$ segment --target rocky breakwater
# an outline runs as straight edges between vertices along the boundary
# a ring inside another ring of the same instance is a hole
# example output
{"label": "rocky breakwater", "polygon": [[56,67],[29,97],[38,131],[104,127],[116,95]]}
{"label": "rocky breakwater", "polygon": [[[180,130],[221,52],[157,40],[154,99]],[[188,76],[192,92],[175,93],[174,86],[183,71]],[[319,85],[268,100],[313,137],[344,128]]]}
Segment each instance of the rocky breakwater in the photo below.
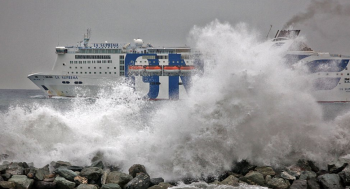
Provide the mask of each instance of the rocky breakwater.
{"label": "rocky breakwater", "polygon": [[223,185],[230,186],[234,188],[249,188],[249,185],[256,185],[262,188],[283,189],[343,189],[350,186],[350,168],[346,159],[341,159],[327,165],[327,170],[320,169],[313,161],[301,159],[293,165],[282,168],[274,168],[270,166],[256,166],[244,160],[236,163],[231,170],[222,172],[221,174],[199,178],[184,178],[179,180],[164,182],[164,178],[151,178],[144,165],[136,164],[129,168],[128,173],[124,173],[114,166],[105,167],[105,164],[100,160],[95,161],[89,166],[82,167],[72,165],[68,162],[61,161],[53,162],[41,168],[36,168],[31,164],[24,162],[4,162],[0,167],[0,188],[7,189],[107,189],[165,189],[172,187],[179,189],[184,188],[215,188]]}

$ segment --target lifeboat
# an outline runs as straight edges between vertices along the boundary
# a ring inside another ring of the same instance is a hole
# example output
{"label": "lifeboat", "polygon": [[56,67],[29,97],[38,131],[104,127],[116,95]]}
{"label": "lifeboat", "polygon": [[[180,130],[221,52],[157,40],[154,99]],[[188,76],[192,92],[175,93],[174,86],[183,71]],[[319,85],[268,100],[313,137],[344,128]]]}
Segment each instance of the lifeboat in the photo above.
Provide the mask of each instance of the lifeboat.
{"label": "lifeboat", "polygon": [[175,75],[179,75],[180,71],[180,68],[177,66],[165,66],[164,65],[163,70],[164,75],[168,76]]}
{"label": "lifeboat", "polygon": [[143,71],[144,73],[144,69],[145,70],[143,66],[129,66],[129,70],[128,71],[129,75],[140,75]]}
{"label": "lifeboat", "polygon": [[180,66],[180,75],[189,75],[194,71],[195,67],[193,66],[187,65],[189,66]]}
{"label": "lifeboat", "polygon": [[161,75],[162,73],[162,67],[160,66],[145,66],[145,69],[146,75]]}

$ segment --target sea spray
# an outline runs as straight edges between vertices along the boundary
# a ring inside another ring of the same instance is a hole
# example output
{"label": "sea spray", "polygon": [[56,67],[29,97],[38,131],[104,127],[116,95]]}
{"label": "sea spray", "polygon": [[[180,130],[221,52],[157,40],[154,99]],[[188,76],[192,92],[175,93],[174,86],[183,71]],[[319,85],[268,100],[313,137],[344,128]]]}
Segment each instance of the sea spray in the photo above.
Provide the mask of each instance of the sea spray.
{"label": "sea spray", "polygon": [[7,112],[1,113],[0,154],[8,154],[10,160],[33,162],[38,168],[52,161],[61,160],[69,161],[77,165],[88,165],[96,153],[103,154],[105,163],[121,167],[125,171],[134,163],[144,164],[152,177],[162,177],[167,180],[185,177],[199,177],[205,175],[215,175],[221,171],[229,169],[234,161],[245,159],[258,165],[270,165],[276,167],[290,164],[301,158],[308,158],[320,163],[348,153],[346,147],[349,142],[347,135],[347,114],[327,123],[323,120],[322,109],[310,93],[307,76],[303,71],[302,66],[298,65],[291,69],[284,58],[284,48],[271,47],[271,43],[261,41],[258,31],[254,31],[244,24],[232,25],[215,21],[204,27],[194,27],[190,34],[190,38],[193,44],[203,55],[202,59],[206,61],[203,76],[193,76],[190,96],[188,100],[155,102],[143,100],[127,83],[122,82],[109,85],[109,90],[102,90],[98,98],[92,99],[80,98],[66,99],[70,107],[65,109],[56,108],[51,104],[31,104],[11,107]]}

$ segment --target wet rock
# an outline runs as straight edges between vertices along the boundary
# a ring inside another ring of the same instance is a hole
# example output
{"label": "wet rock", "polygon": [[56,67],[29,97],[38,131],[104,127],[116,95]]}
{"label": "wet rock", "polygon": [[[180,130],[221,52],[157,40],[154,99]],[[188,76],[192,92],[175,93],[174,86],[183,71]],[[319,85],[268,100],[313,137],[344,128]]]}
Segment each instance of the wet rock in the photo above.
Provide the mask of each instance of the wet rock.
{"label": "wet rock", "polygon": [[92,180],[96,180],[100,179],[103,173],[102,169],[95,167],[87,167],[89,168],[85,168],[80,172],[80,176],[86,177],[87,179]]}
{"label": "wet rock", "polygon": [[147,173],[145,168],[146,167],[140,164],[135,164],[129,168],[129,174],[134,178],[135,178],[137,173],[144,173],[148,174]]}
{"label": "wet rock", "polygon": [[37,189],[55,189],[56,187],[56,183],[54,182],[36,181],[34,183],[34,188]]}
{"label": "wet rock", "polygon": [[106,184],[107,177],[110,172],[111,172],[110,169],[106,169],[108,170],[104,170],[102,175],[101,178],[101,183],[102,185]]}
{"label": "wet rock", "polygon": [[77,184],[88,184],[88,179],[84,177],[80,176],[76,176],[74,179],[74,182]]}
{"label": "wet rock", "polygon": [[127,189],[147,189],[149,187],[150,183],[150,178],[148,174],[144,173],[139,173],[138,175],[126,184],[124,188]]}
{"label": "wet rock", "polygon": [[58,176],[57,176],[54,181],[55,184],[56,182],[56,188],[59,189],[74,189],[75,185],[75,183],[67,180],[65,178]]}
{"label": "wet rock", "polygon": [[150,189],[166,189],[170,187],[172,187],[172,185],[171,184],[162,182],[162,183],[157,184],[159,185],[154,185],[154,186],[147,188]]}
{"label": "wet rock", "polygon": [[231,171],[225,171],[225,172],[219,175],[218,177],[218,181],[222,181],[228,177],[228,176],[232,175],[236,177],[237,178],[239,178],[243,176],[243,175],[236,173],[235,173]]}
{"label": "wet rock", "polygon": [[133,179],[133,177],[131,175],[123,173],[117,171],[114,171],[110,172],[107,176],[106,183],[109,184],[107,183],[112,183],[120,185],[122,187],[127,184],[127,183]]}
{"label": "wet rock", "polygon": [[228,185],[235,186],[239,186],[239,179],[235,177],[232,175],[231,175],[224,180],[219,183],[219,185]]}
{"label": "wet rock", "polygon": [[286,172],[290,175],[296,177],[294,178],[299,178],[301,174],[302,170],[303,171],[300,167],[293,165],[295,166],[291,166],[285,169],[285,173]]}
{"label": "wet rock", "polygon": [[272,178],[267,184],[268,187],[274,189],[287,189],[290,185],[290,183],[282,178]]}
{"label": "wet rock", "polygon": [[49,165],[47,165],[42,168],[36,170],[35,172],[34,179],[37,180],[41,181],[44,180],[45,176],[46,175],[50,174],[49,167]]}
{"label": "wet rock", "polygon": [[323,189],[341,189],[345,188],[341,185],[339,175],[335,174],[325,174],[318,177],[320,183]]}
{"label": "wet rock", "polygon": [[317,174],[315,172],[311,171],[305,171],[301,172],[301,174],[299,178],[301,180],[307,180],[312,178],[316,178],[317,176]]}
{"label": "wet rock", "polygon": [[320,189],[321,188],[319,182],[318,184],[318,179],[316,178],[312,178],[308,180],[307,183],[308,189]]}
{"label": "wet rock", "polygon": [[55,178],[44,178],[44,180],[42,181],[47,182],[53,182]]}
{"label": "wet rock", "polygon": [[81,184],[75,189],[98,189],[98,187],[92,184]]}
{"label": "wet rock", "polygon": [[6,181],[10,179],[12,175],[8,173],[3,174],[0,176],[2,176],[5,181],[6,179]]}
{"label": "wet rock", "polygon": [[255,165],[251,165],[248,161],[244,160],[241,161],[236,163],[232,171],[239,174],[245,175],[250,171],[255,169],[256,167]]}
{"label": "wet rock", "polygon": [[274,170],[270,167],[266,166],[262,166],[264,167],[257,167],[254,169],[264,175],[264,177],[268,175],[272,175],[272,176],[276,174]]}
{"label": "wet rock", "polygon": [[[309,162],[312,162],[310,161],[303,159],[299,159],[296,165],[297,166],[299,167],[301,171],[312,171],[312,169],[310,165],[309,166]],[[313,162],[312,164],[314,165]]]}
{"label": "wet rock", "polygon": [[308,189],[307,186],[307,181],[305,180],[297,180],[293,182],[289,189]]}
{"label": "wet rock", "polygon": [[97,161],[92,162],[91,167],[97,167],[103,169],[104,169],[104,165],[102,161],[101,160],[97,160]]}
{"label": "wet rock", "polygon": [[329,164],[328,165],[328,170],[330,173],[334,173],[336,174],[342,171],[342,170],[349,164],[341,161],[335,161],[337,162],[333,162]]}
{"label": "wet rock", "polygon": [[350,172],[346,171],[347,172],[343,171],[338,174],[340,176],[342,183],[346,186],[350,186]]}
{"label": "wet rock", "polygon": [[264,186],[265,184],[265,180],[263,174],[259,173],[261,172],[253,171],[251,171],[244,176],[240,178],[240,180],[249,184],[256,185]]}
{"label": "wet rock", "polygon": [[265,178],[265,183],[267,183],[272,179],[271,175],[267,175]]}
{"label": "wet rock", "polygon": [[9,164],[7,170],[6,168],[6,173],[8,173],[12,175],[23,175],[24,173],[24,168],[21,166],[23,165],[17,162],[11,162],[13,163]]}
{"label": "wet rock", "polygon": [[15,183],[16,187],[16,188],[25,189],[29,189],[33,186],[34,180],[32,179],[28,179],[27,176],[23,175],[14,175],[8,180],[11,182]]}
{"label": "wet rock", "polygon": [[296,180],[296,177],[291,175],[287,172],[283,171],[281,174],[281,177],[287,180],[292,180],[290,181]]}
{"label": "wet rock", "polygon": [[36,172],[35,168],[30,168],[28,173],[26,174],[28,178],[33,179],[34,179],[35,173]]}
{"label": "wet rock", "polygon": [[0,173],[5,173],[5,172],[8,167],[8,165],[0,165]]}
{"label": "wet rock", "polygon": [[164,182],[164,179],[162,178],[151,178],[150,181],[150,186],[158,185],[160,183]]}
{"label": "wet rock", "polygon": [[0,181],[0,188],[9,189],[14,189],[16,185],[15,184],[14,182],[6,181]]}
{"label": "wet rock", "polygon": [[73,172],[77,171],[79,172],[85,167],[80,166],[68,166],[67,169],[70,170],[75,171]]}
{"label": "wet rock", "polygon": [[102,185],[103,186],[99,189],[122,189],[118,184],[110,183]]}
{"label": "wet rock", "polygon": [[49,174],[45,175],[45,178],[55,178],[56,176],[56,174],[52,173],[53,174]]}
{"label": "wet rock", "polygon": [[55,173],[66,179],[70,181],[74,181],[74,179],[77,175],[76,173],[71,170],[70,170],[63,168],[59,168],[55,170]]}
{"label": "wet rock", "polygon": [[56,169],[60,167],[67,167],[71,166],[70,162],[60,161],[54,162],[54,161],[50,163],[51,166]]}

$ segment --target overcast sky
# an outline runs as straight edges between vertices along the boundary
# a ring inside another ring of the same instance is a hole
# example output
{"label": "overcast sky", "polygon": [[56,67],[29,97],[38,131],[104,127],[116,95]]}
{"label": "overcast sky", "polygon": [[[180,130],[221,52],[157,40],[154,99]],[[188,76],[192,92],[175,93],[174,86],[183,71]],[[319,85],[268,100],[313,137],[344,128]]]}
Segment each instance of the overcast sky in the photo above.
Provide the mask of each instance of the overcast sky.
{"label": "overcast sky", "polygon": [[301,29],[301,34],[307,38],[309,46],[318,51],[329,51],[333,53],[350,54],[350,0],[170,0],[56,0],[0,0],[0,89],[34,89],[38,88],[26,77],[29,73],[50,71],[56,59],[55,49],[56,45],[74,45],[81,40],[87,28],[91,28],[92,32],[91,42],[129,42],[138,37],[157,46],[182,46],[188,43],[187,38],[193,26],[204,26],[217,18],[220,22],[228,22],[232,25],[242,22],[246,23],[252,28],[259,31],[263,35],[267,35],[270,25],[274,25],[269,37],[273,37],[277,30],[289,23],[294,23],[294,28]]}

